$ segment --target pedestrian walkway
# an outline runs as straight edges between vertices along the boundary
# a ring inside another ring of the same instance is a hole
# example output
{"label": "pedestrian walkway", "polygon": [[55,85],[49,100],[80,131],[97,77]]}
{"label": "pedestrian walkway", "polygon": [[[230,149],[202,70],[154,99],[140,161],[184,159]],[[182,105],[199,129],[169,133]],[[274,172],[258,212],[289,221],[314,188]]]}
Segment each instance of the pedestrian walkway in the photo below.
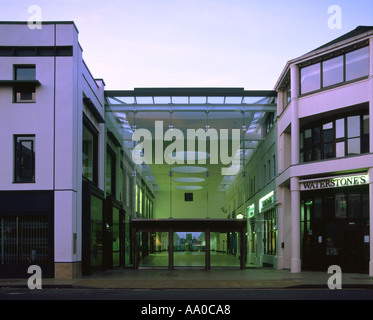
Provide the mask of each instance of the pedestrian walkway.
{"label": "pedestrian walkway", "polygon": [[[42,284],[43,288],[77,288],[144,289],[276,289],[287,288],[291,289],[304,288],[328,288],[328,279],[333,275],[326,272],[316,272],[304,271],[300,273],[292,273],[288,270],[278,270],[270,268],[249,268],[244,270],[220,269],[206,271],[206,270],[181,269],[171,271],[167,270],[141,269],[137,270],[129,269],[118,269],[106,271],[89,276],[84,276],[72,279],[42,279]],[[360,288],[373,289],[373,278],[366,274],[360,274],[342,273],[342,288]],[[27,287],[27,278],[23,279],[0,279],[0,287]]]}

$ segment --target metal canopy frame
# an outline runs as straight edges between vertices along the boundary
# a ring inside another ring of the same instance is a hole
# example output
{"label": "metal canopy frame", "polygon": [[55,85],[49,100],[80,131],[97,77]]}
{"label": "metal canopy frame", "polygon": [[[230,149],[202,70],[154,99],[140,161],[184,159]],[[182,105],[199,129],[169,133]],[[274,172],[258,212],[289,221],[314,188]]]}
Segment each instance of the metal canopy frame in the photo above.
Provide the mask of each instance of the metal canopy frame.
{"label": "metal canopy frame", "polygon": [[[113,112],[128,111],[154,111],[155,106],[158,111],[167,111],[171,109],[175,111],[195,111],[199,108],[204,108],[208,107],[208,111],[253,111],[276,112],[276,102],[277,92],[272,90],[258,90],[252,91],[241,88],[136,88],[133,90],[119,90],[105,91],[106,105],[110,107]],[[184,98],[182,103],[180,98]],[[220,98],[218,102],[216,98]]]}
{"label": "metal canopy frame", "polygon": [[[186,113],[201,112],[206,114],[207,118],[209,114],[215,113],[234,112],[240,113],[244,119],[247,114],[251,120],[245,126],[245,132],[240,149],[241,154],[249,156],[254,152],[260,142],[263,138],[260,129],[268,113],[276,113],[276,106],[277,92],[273,90],[244,90],[244,88],[218,88],[136,88],[132,90],[113,90],[105,91],[106,117],[111,118],[113,123],[118,128],[123,144],[130,154],[135,146],[132,140],[132,135],[137,126],[130,122],[136,118],[138,114],[154,113],[156,112],[174,114],[179,112]],[[158,184],[147,180],[153,191],[155,191],[159,188]],[[227,184],[227,182],[222,181],[222,188],[218,187],[220,191],[224,191]],[[144,165],[138,169],[141,171],[148,166]],[[151,172],[147,172],[146,176],[151,176]]]}

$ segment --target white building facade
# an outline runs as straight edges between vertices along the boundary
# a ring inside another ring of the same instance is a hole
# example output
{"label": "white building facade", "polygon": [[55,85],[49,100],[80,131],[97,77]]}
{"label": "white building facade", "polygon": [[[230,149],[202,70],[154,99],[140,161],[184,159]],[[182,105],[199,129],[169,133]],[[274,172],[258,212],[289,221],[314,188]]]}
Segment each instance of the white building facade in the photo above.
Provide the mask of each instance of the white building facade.
{"label": "white building facade", "polygon": [[329,265],[338,265],[346,272],[366,272],[373,276],[373,246],[371,242],[373,234],[372,224],[373,214],[373,137],[371,129],[373,125],[373,27],[359,27],[345,35],[309,53],[288,62],[276,85],[278,92],[278,165],[277,190],[279,233],[278,269],[287,268],[296,273],[304,269],[325,271]]}
{"label": "white building facade", "polygon": [[[72,22],[58,22],[54,23],[43,23],[41,29],[29,29],[27,23],[0,23],[1,74],[0,85],[0,133],[3,152],[0,168],[0,193],[2,200],[1,213],[1,260],[0,269],[4,275],[16,275],[25,274],[29,264],[41,264],[44,276],[72,277],[81,273],[82,249],[82,134],[83,114],[96,120],[98,132],[104,133],[96,118],[104,118],[104,85],[103,81],[93,79],[82,58],[82,50],[78,41],[78,31]],[[98,171],[98,185],[103,191],[103,164]],[[90,109],[94,111],[95,117],[83,103],[85,97],[91,101]],[[103,140],[99,145],[102,153],[103,144]],[[33,249],[37,241],[38,250]]]}

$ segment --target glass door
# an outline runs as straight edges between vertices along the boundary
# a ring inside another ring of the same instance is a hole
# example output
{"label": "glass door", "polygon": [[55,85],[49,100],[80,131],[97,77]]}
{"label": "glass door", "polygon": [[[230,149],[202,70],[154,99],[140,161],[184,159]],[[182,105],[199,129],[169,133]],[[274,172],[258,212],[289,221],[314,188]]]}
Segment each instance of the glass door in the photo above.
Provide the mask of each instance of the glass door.
{"label": "glass door", "polygon": [[175,232],[173,238],[174,236],[174,267],[191,267],[204,268],[205,266],[206,243],[205,236],[205,232]]}

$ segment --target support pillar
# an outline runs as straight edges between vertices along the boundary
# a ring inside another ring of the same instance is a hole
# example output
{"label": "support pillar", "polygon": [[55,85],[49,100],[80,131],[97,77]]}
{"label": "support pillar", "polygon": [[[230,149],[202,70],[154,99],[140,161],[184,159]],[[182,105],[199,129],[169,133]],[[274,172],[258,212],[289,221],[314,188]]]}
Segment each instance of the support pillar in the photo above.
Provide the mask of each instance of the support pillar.
{"label": "support pillar", "polygon": [[169,270],[173,270],[174,266],[174,249],[173,242],[174,244],[173,237],[173,230],[169,230],[169,244],[168,248],[169,258],[169,264],[168,268]]}
{"label": "support pillar", "polygon": [[299,69],[297,65],[293,65],[290,67],[291,71],[291,165],[295,165],[299,164],[300,145],[299,143],[300,139],[299,124],[298,103],[299,87]]}
{"label": "support pillar", "polygon": [[[284,231],[283,233],[284,227],[284,212],[283,201],[282,197],[284,193],[281,187],[278,187],[277,190],[278,199],[277,214],[278,237],[277,250],[277,269],[283,269],[284,267]],[[280,191],[281,188],[281,193]]]}
{"label": "support pillar", "polygon": [[[369,42],[370,44],[370,49],[369,53],[370,59],[369,84],[370,91],[369,98],[369,122],[370,130],[369,135],[370,153],[373,153],[373,37],[371,37]],[[373,168],[369,168],[368,175],[369,173],[369,209],[370,229],[370,233],[369,237],[370,241],[370,251],[369,272],[369,276],[373,277],[373,218]]]}
{"label": "support pillar", "polygon": [[373,277],[373,227],[373,167],[368,169],[370,170],[368,172],[369,176],[369,212],[370,226],[369,241],[370,251],[369,272],[369,276]]}
{"label": "support pillar", "polygon": [[[370,54],[369,52],[370,60],[369,83],[370,92],[369,95],[369,125],[370,129],[369,133],[369,137],[370,153],[373,153],[373,102],[373,37],[371,37],[369,43],[370,41]],[[373,178],[372,176],[371,179]]]}
{"label": "support pillar", "polygon": [[290,181],[291,185],[291,244],[292,248],[291,255],[291,273],[299,273],[301,270],[300,247],[300,198],[299,181],[299,177],[292,177]]}
{"label": "support pillar", "polygon": [[210,231],[208,228],[205,232],[205,269],[208,270],[210,269]]}
{"label": "support pillar", "polygon": [[246,247],[247,243],[246,234],[246,228],[242,228],[241,232],[240,233],[240,268],[241,270],[245,269],[246,259]]}
{"label": "support pillar", "polygon": [[138,269],[138,243],[137,232],[136,227],[133,231],[133,236],[134,252],[134,269]]}

